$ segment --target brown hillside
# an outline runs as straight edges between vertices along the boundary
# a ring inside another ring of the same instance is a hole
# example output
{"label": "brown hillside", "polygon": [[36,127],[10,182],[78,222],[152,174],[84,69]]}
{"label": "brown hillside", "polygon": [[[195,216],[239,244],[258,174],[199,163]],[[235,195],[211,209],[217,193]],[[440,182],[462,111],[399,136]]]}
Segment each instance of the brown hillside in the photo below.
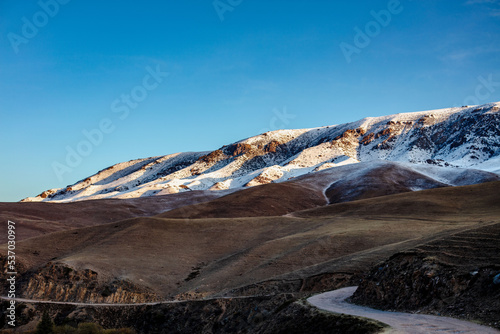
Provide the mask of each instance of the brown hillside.
{"label": "brown hillside", "polygon": [[212,218],[216,217],[220,218],[243,217],[274,216],[284,215],[298,210],[302,210],[327,204],[323,193],[317,189],[311,188],[304,184],[297,184],[293,182],[285,182],[283,183],[269,184],[253,187],[204,203],[187,206],[160,214],[158,217],[165,218]]}
{"label": "brown hillside", "polygon": [[[232,192],[230,191],[193,191],[174,194],[131,199],[108,199],[63,203],[25,202],[0,202],[0,227],[6,231],[7,220],[16,222],[16,240],[21,240],[57,231],[81,227],[103,224],[139,216],[151,216],[181,206],[210,200]],[[3,233],[0,236],[0,243],[5,243],[8,235]]]}
{"label": "brown hillside", "polygon": [[299,217],[345,216],[393,217],[415,216],[425,218],[430,218],[438,216],[469,215],[478,219],[482,217],[500,216],[500,180],[476,185],[425,190],[417,192],[405,193],[386,196],[330,205],[294,213],[293,215]]}
{"label": "brown hillside", "polygon": [[[382,197],[326,207],[303,213],[303,217],[262,217],[195,219],[137,218],[108,224],[53,233],[19,242],[17,247],[18,259],[26,269],[20,279],[24,290],[20,294],[33,297],[40,293],[54,299],[74,300],[82,297],[88,301],[100,301],[104,297],[122,301],[150,298],[164,299],[178,297],[217,295],[268,281],[277,283],[303,279],[324,273],[360,274],[376,263],[395,253],[464,229],[475,228],[499,219],[496,183],[454,188],[446,188]],[[397,208],[405,208],[408,203],[422,203],[422,208],[401,213]],[[433,199],[438,199],[431,211],[421,210]],[[55,276],[37,275],[38,272],[59,273]],[[466,205],[466,211],[456,210],[457,205]],[[372,213],[366,211],[367,201],[372,207]],[[72,278],[89,283],[77,284]]]}

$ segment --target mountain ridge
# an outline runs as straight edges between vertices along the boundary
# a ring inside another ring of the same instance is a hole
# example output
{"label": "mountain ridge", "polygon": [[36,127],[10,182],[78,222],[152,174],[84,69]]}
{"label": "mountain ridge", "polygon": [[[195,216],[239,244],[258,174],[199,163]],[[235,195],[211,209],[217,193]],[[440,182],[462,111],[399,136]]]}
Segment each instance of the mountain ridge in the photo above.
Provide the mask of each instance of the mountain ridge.
{"label": "mountain ridge", "polygon": [[213,151],[176,153],[163,156],[132,160],[111,166],[85,179],[63,188],[47,190],[35,197],[28,197],[22,201],[66,202],[91,199],[114,198],[132,198],[167,194],[195,190],[213,190],[242,189],[263,184],[287,181],[303,175],[345,165],[384,160],[403,164],[407,167],[420,169],[424,166],[434,166],[443,168],[443,173],[452,169],[461,168],[468,170],[478,169],[500,174],[500,102],[477,106],[442,109],[364,118],[355,122],[309,129],[271,131],[230,144]]}

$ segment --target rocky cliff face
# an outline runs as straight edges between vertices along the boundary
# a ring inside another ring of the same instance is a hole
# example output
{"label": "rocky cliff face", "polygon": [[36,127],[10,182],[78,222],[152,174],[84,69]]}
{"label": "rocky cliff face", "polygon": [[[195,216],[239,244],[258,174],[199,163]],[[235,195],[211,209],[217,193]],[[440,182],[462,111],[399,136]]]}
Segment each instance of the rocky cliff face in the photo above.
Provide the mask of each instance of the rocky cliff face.
{"label": "rocky cliff face", "polygon": [[377,159],[418,164],[429,164],[447,167],[481,168],[482,164],[500,156],[500,102],[480,106],[455,108],[363,119],[352,123],[310,129],[273,131],[230,144],[210,152],[185,153],[135,160],[114,165],[72,185],[59,189],[48,190],[25,201],[71,201],[85,199],[114,198],[128,198],[166,194],[194,190],[215,190],[239,188],[274,182],[281,182],[305,174],[350,163],[370,161]]}
{"label": "rocky cliff face", "polygon": [[143,287],[139,287],[128,281],[116,279],[110,281],[99,277],[97,273],[89,269],[79,270],[74,269],[62,264],[48,263],[46,266],[34,272],[25,272],[18,280],[18,294],[28,299],[60,301],[74,301],[96,303],[137,303],[155,301],[159,299],[154,293]]}
{"label": "rocky cliff face", "polygon": [[406,311],[419,311],[480,321],[494,327],[500,328],[500,265],[497,258],[500,253],[500,223],[476,230],[460,233],[448,238],[424,245],[410,251],[395,254],[390,259],[374,268],[362,282],[352,298],[353,302],[382,309]]}

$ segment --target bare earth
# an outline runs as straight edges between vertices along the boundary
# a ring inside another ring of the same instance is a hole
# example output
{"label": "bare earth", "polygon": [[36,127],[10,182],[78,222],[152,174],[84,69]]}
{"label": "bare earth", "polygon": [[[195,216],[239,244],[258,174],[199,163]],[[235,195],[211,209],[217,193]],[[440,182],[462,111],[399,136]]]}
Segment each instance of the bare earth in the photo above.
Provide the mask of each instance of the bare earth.
{"label": "bare earth", "polygon": [[348,287],[316,295],[307,299],[309,303],[320,309],[336,313],[340,313],[369,318],[388,324],[391,328],[385,333],[406,333],[410,334],[441,333],[500,333],[498,330],[488,327],[479,325],[469,322],[447,317],[442,317],[429,315],[382,311],[348,303],[344,300],[348,298],[356,291],[357,287]]}

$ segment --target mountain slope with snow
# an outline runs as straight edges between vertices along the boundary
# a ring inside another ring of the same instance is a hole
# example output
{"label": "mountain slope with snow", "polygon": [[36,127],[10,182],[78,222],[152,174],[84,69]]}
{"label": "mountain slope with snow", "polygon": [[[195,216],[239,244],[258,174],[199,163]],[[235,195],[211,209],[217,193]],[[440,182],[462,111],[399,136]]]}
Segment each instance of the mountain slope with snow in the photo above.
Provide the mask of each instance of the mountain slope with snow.
{"label": "mountain slope with snow", "polygon": [[[211,152],[189,152],[129,161],[112,166],[65,188],[47,190],[38,196],[25,199],[24,201],[51,201],[64,202],[91,199],[114,198],[132,198],[198,190],[213,190],[238,189],[275,182],[282,182],[310,173],[327,174],[344,173],[341,166],[357,164],[356,172],[363,176],[384,175],[384,167],[368,172],[380,160],[393,161],[400,170],[396,174],[412,178],[422,174],[426,182],[404,185],[410,190],[418,190],[443,185],[462,185],[494,180],[500,172],[500,102],[478,106],[455,108],[401,114],[372,118],[366,118],[352,123],[309,129],[271,131],[225,146]],[[331,188],[333,181],[324,185],[325,189],[342,197]],[[354,180],[348,181],[340,180],[334,181],[352,185]]]}

